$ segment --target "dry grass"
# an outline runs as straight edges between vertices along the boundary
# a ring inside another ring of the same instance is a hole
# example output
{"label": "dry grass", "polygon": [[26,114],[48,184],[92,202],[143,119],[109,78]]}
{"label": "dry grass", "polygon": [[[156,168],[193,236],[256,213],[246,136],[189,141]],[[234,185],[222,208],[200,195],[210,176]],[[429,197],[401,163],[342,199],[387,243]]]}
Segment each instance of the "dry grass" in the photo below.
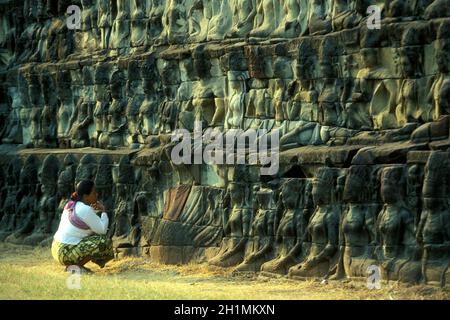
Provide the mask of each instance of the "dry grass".
{"label": "dry grass", "polygon": [[68,289],[66,282],[69,274],[64,272],[64,268],[53,261],[48,248],[33,248],[0,243],[0,299],[221,299],[331,299],[449,299],[449,292],[444,289],[426,286],[409,286],[402,284],[384,284],[380,290],[368,290],[363,282],[332,282],[325,284],[315,281],[293,281],[285,278],[271,279],[254,276],[234,276],[229,269],[214,268],[204,265],[193,265],[173,266],[156,264],[145,258],[133,258],[109,262],[103,270],[92,264],[86,265],[96,272],[92,275],[81,275],[81,289]]}

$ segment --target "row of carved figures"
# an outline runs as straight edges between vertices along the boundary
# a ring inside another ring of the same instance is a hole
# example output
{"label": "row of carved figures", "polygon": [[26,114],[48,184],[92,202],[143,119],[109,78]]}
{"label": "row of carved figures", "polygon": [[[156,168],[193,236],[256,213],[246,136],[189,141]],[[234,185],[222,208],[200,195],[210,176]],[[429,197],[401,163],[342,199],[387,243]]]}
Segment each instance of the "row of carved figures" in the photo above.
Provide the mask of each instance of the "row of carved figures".
{"label": "row of carved figures", "polygon": [[[87,179],[95,182],[96,190],[110,217],[109,235],[114,241],[116,246],[125,243],[136,247],[139,236],[139,223],[137,216],[133,210],[138,210],[132,204],[134,195],[140,187],[150,194],[148,201],[152,200],[149,204],[150,215],[158,215],[157,208],[157,201],[152,198],[153,186],[152,181],[158,177],[159,170],[156,165],[146,168],[149,173],[144,183],[140,176],[136,177],[128,156],[123,156],[118,163],[114,163],[113,159],[107,155],[100,156],[98,160],[92,155],[85,155],[78,161],[74,155],[68,154],[62,162],[54,155],[47,155],[41,164],[38,157],[34,155],[28,156],[24,161],[19,157],[14,158],[5,169],[0,168],[0,177],[2,186],[1,195],[0,241],[5,241],[18,244],[35,245],[49,245],[58,227],[62,212],[78,182]],[[138,185],[137,180],[143,182]]]}
{"label": "row of carved figures", "polygon": [[[77,47],[82,51],[86,49],[113,49],[135,47],[151,44],[173,44],[189,42],[219,41],[230,38],[293,38],[306,35],[319,35],[351,28],[367,22],[369,14],[374,13],[367,8],[372,4],[378,7],[385,23],[396,21],[427,20],[450,16],[450,6],[447,0],[424,0],[420,1],[380,0],[374,2],[365,0],[352,1],[344,0],[288,0],[284,1],[268,0],[221,1],[217,0],[102,0],[97,2],[90,0],[75,1],[59,0],[44,0],[36,1],[28,0],[20,7],[14,7],[3,15],[6,38],[20,38],[16,45],[13,39],[9,41],[20,61],[25,61],[27,57],[34,61],[47,57],[61,57],[59,50],[64,51],[68,48],[52,48],[52,42],[59,42],[58,47]],[[66,20],[68,15],[64,16],[68,7],[74,4],[79,5],[81,10],[80,22],[81,28],[72,40],[66,38],[73,36],[73,31],[67,29]],[[23,31],[21,25],[26,26]]]}
{"label": "row of carved figures", "polygon": [[352,166],[346,170],[324,167],[320,168],[313,179],[288,179],[281,187],[277,196],[274,190],[264,188],[257,191],[254,197],[258,209],[247,201],[248,187],[237,181],[228,186],[231,199],[229,212],[224,215],[224,237],[218,254],[207,263],[223,267],[233,267],[236,272],[262,272],[266,274],[279,274],[301,279],[310,278],[340,279],[345,278],[367,278],[369,266],[380,267],[382,279],[417,283],[421,281],[448,286],[450,271],[450,202],[448,153],[432,152],[425,167],[416,165]]}
{"label": "row of carved figures", "polygon": [[[275,57],[273,66],[275,70],[281,65],[295,70],[295,75],[282,73],[270,79],[260,75],[262,62],[266,57],[249,47],[242,52],[248,71],[225,70],[220,76],[212,76],[212,62],[203,46],[193,49],[192,58],[181,60],[166,60],[152,56],[146,60],[128,60],[128,70],[117,69],[111,62],[100,62],[92,66],[85,66],[80,70],[39,71],[31,67],[22,68],[2,86],[8,93],[8,100],[2,104],[5,124],[0,134],[3,143],[12,143],[46,147],[92,147],[113,148],[126,146],[137,147],[143,144],[154,145],[158,143],[157,135],[170,133],[177,128],[193,129],[195,121],[203,122],[203,127],[218,127],[223,129],[280,128],[287,145],[303,145],[327,143],[326,134],[315,140],[312,132],[333,131],[339,130],[342,137],[351,137],[361,130],[393,129],[405,127],[407,132],[417,124],[430,122],[450,113],[450,38],[442,38],[450,33],[449,24],[441,24],[435,46],[436,74],[427,77],[422,73],[423,48],[419,46],[406,46],[401,48],[398,61],[402,76],[398,78],[380,62],[380,48],[364,48],[360,49],[361,67],[353,64],[354,72],[348,67],[355,57],[348,55],[343,63],[331,54],[336,46],[328,39],[323,40],[317,54],[307,39],[299,44],[298,55],[293,63],[283,57]],[[411,28],[403,36],[405,46],[415,32]],[[309,132],[307,140],[297,141],[300,132]],[[188,80],[181,80],[181,72],[187,72]],[[319,75],[315,75],[315,70],[320,70]]]}
{"label": "row of carved figures", "polygon": [[[223,229],[223,239],[216,256],[208,260],[209,264],[224,267],[232,267],[241,272],[249,271],[273,274],[287,274],[296,278],[319,278],[365,277],[369,266],[373,265],[381,267],[383,279],[448,284],[450,252],[450,170],[448,152],[431,151],[426,164],[396,165],[354,165],[347,169],[320,167],[312,178],[283,178],[272,183],[250,182],[245,175],[235,175],[235,179],[229,183],[223,196],[209,198],[211,208],[220,208],[213,214],[219,216],[201,220],[217,222]],[[101,156],[98,162],[90,155],[85,155],[78,164],[75,156],[67,155],[62,166],[54,155],[46,156],[41,166],[37,157],[33,155],[27,157],[23,165],[20,158],[13,159],[0,177],[5,181],[1,194],[0,240],[29,244],[49,244],[58,224],[60,215],[74,187],[74,182],[84,179],[94,179],[99,195],[112,217],[109,234],[118,248],[139,248],[141,234],[141,219],[146,216],[162,219],[162,207],[156,204],[164,189],[158,163],[148,166],[146,179],[136,178],[136,170],[125,155],[116,165],[109,156]]]}

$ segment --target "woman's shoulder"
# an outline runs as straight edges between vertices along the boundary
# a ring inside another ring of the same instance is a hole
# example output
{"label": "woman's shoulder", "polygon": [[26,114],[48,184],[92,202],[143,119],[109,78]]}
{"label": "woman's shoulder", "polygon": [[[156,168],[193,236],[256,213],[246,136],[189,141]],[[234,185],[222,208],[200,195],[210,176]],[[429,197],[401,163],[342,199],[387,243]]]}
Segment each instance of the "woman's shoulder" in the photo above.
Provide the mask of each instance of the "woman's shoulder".
{"label": "woman's shoulder", "polygon": [[79,200],[76,204],[76,209],[77,213],[81,214],[86,213],[93,213],[93,210],[91,206],[87,205],[84,203],[80,201]]}

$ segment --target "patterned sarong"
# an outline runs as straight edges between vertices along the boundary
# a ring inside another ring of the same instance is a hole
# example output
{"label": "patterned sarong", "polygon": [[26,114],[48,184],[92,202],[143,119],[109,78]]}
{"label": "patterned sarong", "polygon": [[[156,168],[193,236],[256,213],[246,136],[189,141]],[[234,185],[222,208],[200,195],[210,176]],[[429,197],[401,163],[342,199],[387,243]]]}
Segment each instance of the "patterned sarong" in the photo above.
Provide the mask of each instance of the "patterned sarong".
{"label": "patterned sarong", "polygon": [[52,242],[52,256],[56,261],[65,266],[74,265],[82,266],[88,262],[91,261],[102,267],[109,261],[114,258],[114,254],[111,239],[104,235],[92,235],[94,236],[89,236],[81,240],[77,245],[63,244],[55,240]]}

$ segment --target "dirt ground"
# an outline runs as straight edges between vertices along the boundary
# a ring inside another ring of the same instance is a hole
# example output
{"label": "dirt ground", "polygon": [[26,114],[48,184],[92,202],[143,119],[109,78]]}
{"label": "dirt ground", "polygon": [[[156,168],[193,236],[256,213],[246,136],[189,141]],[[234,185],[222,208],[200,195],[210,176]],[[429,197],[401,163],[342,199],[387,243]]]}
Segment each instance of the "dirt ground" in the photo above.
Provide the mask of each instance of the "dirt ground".
{"label": "dirt ground", "polygon": [[267,278],[255,275],[233,275],[231,270],[211,267],[206,265],[194,265],[172,266],[156,264],[145,258],[133,258],[109,262],[103,270],[90,263],[85,266],[93,270],[94,274],[81,276],[75,279],[53,260],[49,248],[36,248],[0,243],[0,299],[160,299],[215,299],[220,300],[235,299],[276,300],[281,299],[292,300],[306,300],[329,299],[346,300],[373,299],[377,300],[384,299],[392,300],[431,299],[448,300],[450,296],[449,290],[428,286],[417,286],[395,283],[382,284],[381,289],[369,290],[364,282],[347,282],[337,281],[325,283],[318,281],[297,281],[284,278]]}

